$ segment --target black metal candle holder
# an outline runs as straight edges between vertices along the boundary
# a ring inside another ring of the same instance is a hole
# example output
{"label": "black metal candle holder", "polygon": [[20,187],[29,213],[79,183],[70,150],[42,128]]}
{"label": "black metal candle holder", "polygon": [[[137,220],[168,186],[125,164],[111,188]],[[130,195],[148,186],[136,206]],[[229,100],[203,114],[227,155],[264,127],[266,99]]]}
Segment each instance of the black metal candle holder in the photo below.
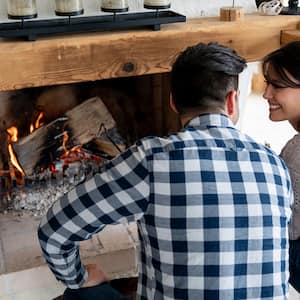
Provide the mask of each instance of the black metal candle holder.
{"label": "black metal candle holder", "polygon": [[101,11],[109,13],[113,13],[113,21],[116,21],[117,15],[117,14],[127,12],[129,11],[129,7],[119,8],[111,8],[101,7]]}
{"label": "black metal candle holder", "polygon": [[[68,23],[70,26],[71,22],[71,17],[82,15],[84,13],[84,9],[81,9],[77,11],[66,12],[62,12],[55,10],[55,14],[58,16],[64,17],[68,17]],[[24,26],[23,27],[24,29]]]}
{"label": "black metal candle holder", "polygon": [[37,14],[27,15],[14,15],[8,14],[8,18],[10,19],[19,20],[23,20],[37,18],[38,14],[36,13]]}
{"label": "black metal candle holder", "polygon": [[123,8],[114,9],[116,8],[109,8],[101,7],[101,9],[103,12],[114,13],[119,13],[128,12],[129,8],[130,7]]}
{"label": "black metal candle holder", "polygon": [[35,41],[38,36],[71,33],[104,31],[120,29],[130,29],[140,27],[148,27],[154,30],[160,30],[162,24],[181,22],[186,22],[186,16],[167,10],[156,12],[147,12],[106,15],[83,17],[74,17],[68,16],[68,18],[61,18],[41,20],[22,20],[18,22],[0,23],[0,37],[10,38],[12,37],[25,39],[31,41]]}
{"label": "black metal candle holder", "polygon": [[55,11],[55,14],[58,16],[67,16],[69,17],[81,15],[84,13],[84,9],[82,9],[78,11],[69,12],[65,12]]}
{"label": "black metal candle holder", "polygon": [[169,9],[171,6],[171,4],[167,4],[169,5],[163,5],[159,6],[155,5],[156,6],[148,5],[144,5],[144,8],[149,9],[156,10]]}
{"label": "black metal candle holder", "polygon": [[150,5],[144,4],[144,8],[147,9],[154,10],[156,14],[156,16],[158,16],[161,10],[168,9],[171,7],[171,3],[167,5]]}

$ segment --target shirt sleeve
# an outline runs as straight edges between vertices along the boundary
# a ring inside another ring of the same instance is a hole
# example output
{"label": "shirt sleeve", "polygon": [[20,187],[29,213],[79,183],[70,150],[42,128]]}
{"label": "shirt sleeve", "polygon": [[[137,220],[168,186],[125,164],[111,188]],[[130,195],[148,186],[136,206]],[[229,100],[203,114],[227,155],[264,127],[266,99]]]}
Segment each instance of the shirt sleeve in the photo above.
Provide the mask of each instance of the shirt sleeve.
{"label": "shirt sleeve", "polygon": [[126,151],[106,165],[104,171],[96,174],[93,178],[78,186],[55,203],[48,211],[46,215],[42,220],[38,231],[38,235],[43,254],[50,268],[58,280],[62,281],[69,288],[78,288],[85,282],[87,275],[79,257],[79,241],[89,239],[91,235],[103,229],[105,225],[110,224],[119,223],[123,221],[132,221],[140,219],[147,208],[150,190],[149,181],[149,174],[145,152],[141,144],[137,144]]}

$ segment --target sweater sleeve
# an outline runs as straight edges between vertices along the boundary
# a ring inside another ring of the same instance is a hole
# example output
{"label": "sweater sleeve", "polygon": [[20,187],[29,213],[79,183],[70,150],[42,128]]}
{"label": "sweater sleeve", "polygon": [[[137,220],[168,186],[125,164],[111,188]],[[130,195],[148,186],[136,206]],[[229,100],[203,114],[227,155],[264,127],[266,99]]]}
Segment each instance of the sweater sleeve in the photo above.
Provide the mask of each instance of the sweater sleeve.
{"label": "sweater sleeve", "polygon": [[137,220],[142,217],[147,208],[150,188],[149,187],[149,176],[147,166],[147,160],[142,145],[135,145],[107,164],[104,171],[95,175],[93,178],[78,186],[70,192],[65,195],[50,208],[41,222],[38,232],[39,239],[43,254],[49,267],[57,278],[70,288],[79,288],[85,282],[87,275],[85,270],[81,262],[79,252],[79,241],[88,239],[95,233],[103,229],[105,225],[119,223],[123,221],[132,221]]}

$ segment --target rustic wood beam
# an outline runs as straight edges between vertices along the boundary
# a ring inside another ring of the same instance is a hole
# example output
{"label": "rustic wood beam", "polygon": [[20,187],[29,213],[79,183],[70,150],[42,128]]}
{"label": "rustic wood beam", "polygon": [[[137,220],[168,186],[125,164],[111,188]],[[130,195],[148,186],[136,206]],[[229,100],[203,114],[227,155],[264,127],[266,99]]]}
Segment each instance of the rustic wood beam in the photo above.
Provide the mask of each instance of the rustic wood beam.
{"label": "rustic wood beam", "polygon": [[236,22],[222,22],[217,18],[210,18],[192,19],[185,23],[163,25],[161,31],[141,30],[121,31],[69,35],[41,38],[34,42],[10,40],[0,40],[0,91],[32,87],[98,80],[102,79],[168,72],[174,59],[178,53],[188,46],[200,42],[206,42],[215,41],[232,47],[241,55],[245,56],[248,61],[256,61],[261,59],[264,55],[280,46],[280,31],[296,29],[299,20],[298,16],[262,16],[254,14],[245,16],[243,20]]}
{"label": "rustic wood beam", "polygon": [[298,23],[297,28],[298,29],[290,30],[283,30],[281,34],[281,44],[283,45],[293,41],[299,41],[300,39],[300,23]]}

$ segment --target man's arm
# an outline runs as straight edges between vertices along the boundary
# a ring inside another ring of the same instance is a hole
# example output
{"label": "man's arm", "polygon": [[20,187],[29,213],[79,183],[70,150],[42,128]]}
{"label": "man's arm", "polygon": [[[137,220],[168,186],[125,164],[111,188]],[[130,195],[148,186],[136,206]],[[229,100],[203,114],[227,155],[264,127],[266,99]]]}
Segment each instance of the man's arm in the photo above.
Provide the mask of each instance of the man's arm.
{"label": "man's arm", "polygon": [[90,180],[80,185],[64,196],[51,207],[42,221],[38,233],[41,247],[46,260],[55,277],[71,288],[78,288],[82,286],[87,279],[87,273],[81,262],[79,255],[79,246],[78,242],[90,238],[91,235],[102,230],[105,225],[122,222],[122,220],[132,221],[141,218],[147,208],[150,188],[149,185],[149,177],[146,158],[141,144],[130,148],[119,156],[107,164],[104,172],[97,174]]}

